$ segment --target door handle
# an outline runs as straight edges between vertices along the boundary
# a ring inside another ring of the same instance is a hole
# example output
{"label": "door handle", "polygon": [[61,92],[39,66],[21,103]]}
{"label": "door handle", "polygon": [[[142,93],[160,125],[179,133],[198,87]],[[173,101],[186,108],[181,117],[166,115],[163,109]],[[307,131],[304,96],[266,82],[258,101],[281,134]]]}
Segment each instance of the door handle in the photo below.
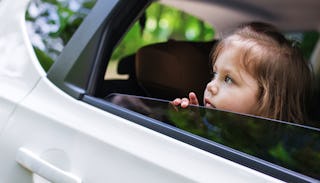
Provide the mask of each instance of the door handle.
{"label": "door handle", "polygon": [[42,159],[31,151],[27,149],[23,148],[20,148],[16,156],[16,161],[22,166],[32,172],[52,182],[71,183],[81,183],[82,181],[80,178],[70,173],[60,169],[52,164]]}

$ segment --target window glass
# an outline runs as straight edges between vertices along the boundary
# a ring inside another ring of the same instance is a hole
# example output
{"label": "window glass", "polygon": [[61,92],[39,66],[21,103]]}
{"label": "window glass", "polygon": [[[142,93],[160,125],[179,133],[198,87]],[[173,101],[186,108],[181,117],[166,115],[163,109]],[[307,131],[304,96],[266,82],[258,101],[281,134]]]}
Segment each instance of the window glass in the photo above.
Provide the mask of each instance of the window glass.
{"label": "window glass", "polygon": [[178,128],[200,136],[211,141],[216,142],[267,161],[314,178],[320,179],[320,129],[295,124],[239,114],[196,106],[191,106],[184,109],[180,107],[174,106],[168,101],[128,95],[117,94],[113,94],[108,96],[107,100],[113,103],[144,115],[161,121]]}
{"label": "window glass", "polygon": [[59,55],[64,47],[72,36],[83,20],[88,14],[94,5],[97,0],[34,0],[30,2],[27,10],[25,18],[26,20],[28,33],[33,46],[35,52],[37,56],[42,67],[47,71]]}
{"label": "window glass", "polygon": [[117,67],[120,59],[133,54],[140,48],[145,45],[148,45],[154,43],[164,42],[170,39],[177,40],[200,41],[212,41],[214,37],[215,32],[212,26],[195,17],[188,14],[179,10],[157,3],[153,3],[147,8],[145,12],[135,24],[131,27],[117,47],[115,49],[113,53],[106,72],[105,79],[128,79],[129,75],[120,75],[117,71]]}

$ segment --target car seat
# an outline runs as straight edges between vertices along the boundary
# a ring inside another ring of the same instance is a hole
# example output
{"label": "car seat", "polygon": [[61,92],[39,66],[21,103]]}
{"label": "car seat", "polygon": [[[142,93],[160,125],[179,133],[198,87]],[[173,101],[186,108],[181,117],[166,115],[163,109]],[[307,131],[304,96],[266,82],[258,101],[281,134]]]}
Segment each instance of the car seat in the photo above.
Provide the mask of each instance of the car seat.
{"label": "car seat", "polygon": [[153,97],[171,100],[178,97],[187,97],[189,92],[194,91],[197,95],[200,103],[202,102],[203,94],[206,85],[210,80],[211,63],[209,58],[211,50],[217,41],[205,42],[193,42],[169,40],[168,42],[155,44],[146,46],[139,49],[136,54],[135,65],[135,70],[137,82],[150,97]]}

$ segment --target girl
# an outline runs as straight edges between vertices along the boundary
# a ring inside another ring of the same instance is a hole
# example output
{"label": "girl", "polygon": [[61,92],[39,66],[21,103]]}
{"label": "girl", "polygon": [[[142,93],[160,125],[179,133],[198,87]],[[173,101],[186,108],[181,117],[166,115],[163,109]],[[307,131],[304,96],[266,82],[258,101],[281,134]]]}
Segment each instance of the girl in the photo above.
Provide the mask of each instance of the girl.
{"label": "girl", "polygon": [[[207,85],[204,94],[204,106],[214,108],[255,115],[287,121],[291,121],[301,123],[305,120],[307,97],[311,89],[311,73],[305,60],[297,47],[293,45],[280,33],[272,26],[268,24],[255,22],[240,26],[235,32],[219,42],[211,56],[212,62],[213,78]],[[199,105],[197,97],[195,93],[189,92],[189,98],[178,98],[173,101],[173,105],[180,105],[184,108],[190,104],[195,105]]]}

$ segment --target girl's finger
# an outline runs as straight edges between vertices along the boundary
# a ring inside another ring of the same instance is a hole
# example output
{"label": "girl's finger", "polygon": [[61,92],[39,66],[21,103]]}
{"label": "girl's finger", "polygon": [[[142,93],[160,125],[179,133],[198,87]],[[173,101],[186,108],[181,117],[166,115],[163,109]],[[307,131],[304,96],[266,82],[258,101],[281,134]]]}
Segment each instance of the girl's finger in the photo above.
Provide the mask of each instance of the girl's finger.
{"label": "girl's finger", "polygon": [[189,103],[189,99],[185,98],[182,98],[181,103],[181,107],[184,108],[188,107]]}
{"label": "girl's finger", "polygon": [[177,106],[181,104],[181,99],[179,98],[175,98],[177,99],[173,100],[172,104],[173,102],[173,105],[175,105]]}
{"label": "girl's finger", "polygon": [[190,104],[196,105],[200,105],[199,104],[196,94],[194,92],[190,92],[189,94]]}

